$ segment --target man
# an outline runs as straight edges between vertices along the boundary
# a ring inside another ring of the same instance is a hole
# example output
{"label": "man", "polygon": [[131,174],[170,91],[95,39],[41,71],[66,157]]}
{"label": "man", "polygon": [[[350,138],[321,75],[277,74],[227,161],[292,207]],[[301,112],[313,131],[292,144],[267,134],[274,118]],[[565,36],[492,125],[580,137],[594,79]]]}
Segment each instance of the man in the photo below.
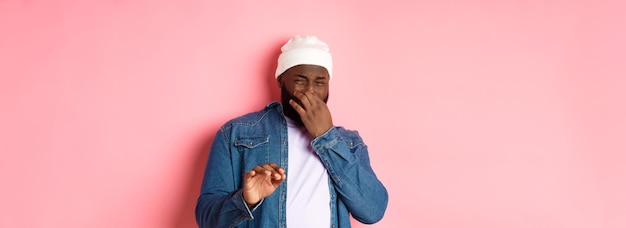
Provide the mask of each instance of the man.
{"label": "man", "polygon": [[196,220],[200,227],[265,227],[269,228],[284,227],[350,227],[350,215],[362,223],[371,224],[381,220],[388,204],[388,193],[371,168],[367,148],[356,131],[350,131],[334,125],[326,102],[329,94],[329,82],[332,77],[332,59],[327,44],[312,36],[295,36],[282,47],[275,76],[281,91],[281,103],[272,102],[262,110],[233,119],[219,129],[212,144],[200,194],[196,208]]}

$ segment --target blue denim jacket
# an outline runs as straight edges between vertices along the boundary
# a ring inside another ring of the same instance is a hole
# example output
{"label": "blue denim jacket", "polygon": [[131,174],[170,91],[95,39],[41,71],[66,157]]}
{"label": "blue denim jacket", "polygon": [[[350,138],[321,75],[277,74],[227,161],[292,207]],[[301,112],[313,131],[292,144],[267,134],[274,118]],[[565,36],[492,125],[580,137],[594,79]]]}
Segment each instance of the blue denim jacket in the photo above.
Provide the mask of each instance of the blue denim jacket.
{"label": "blue denim jacket", "polygon": [[[287,126],[280,102],[272,102],[262,110],[236,118],[228,122],[219,129],[212,144],[196,209],[196,220],[200,227],[247,227],[282,228],[286,227],[286,200],[287,188],[286,180],[271,194],[250,210],[242,198],[243,174],[258,165],[273,162],[284,168],[289,176]],[[356,131],[350,131],[340,127],[333,127],[322,135],[311,141],[313,150],[318,154],[330,177],[329,181],[331,201],[331,227],[350,227],[350,214],[357,220],[366,224],[372,224],[382,219],[388,203],[388,193],[371,168],[367,148]]]}

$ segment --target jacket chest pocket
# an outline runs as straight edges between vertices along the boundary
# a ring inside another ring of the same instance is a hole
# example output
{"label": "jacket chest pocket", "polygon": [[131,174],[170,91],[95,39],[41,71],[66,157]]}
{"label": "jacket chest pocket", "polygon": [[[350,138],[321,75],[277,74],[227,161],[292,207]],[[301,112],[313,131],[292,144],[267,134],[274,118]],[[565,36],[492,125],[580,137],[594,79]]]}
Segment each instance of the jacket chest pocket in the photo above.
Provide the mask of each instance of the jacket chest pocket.
{"label": "jacket chest pocket", "polygon": [[239,152],[241,158],[244,165],[244,169],[242,171],[246,172],[250,170],[254,167],[259,165],[264,164],[269,162],[269,154],[270,150],[269,139],[269,134],[264,136],[244,136],[236,138],[234,142],[234,146],[236,147]]}

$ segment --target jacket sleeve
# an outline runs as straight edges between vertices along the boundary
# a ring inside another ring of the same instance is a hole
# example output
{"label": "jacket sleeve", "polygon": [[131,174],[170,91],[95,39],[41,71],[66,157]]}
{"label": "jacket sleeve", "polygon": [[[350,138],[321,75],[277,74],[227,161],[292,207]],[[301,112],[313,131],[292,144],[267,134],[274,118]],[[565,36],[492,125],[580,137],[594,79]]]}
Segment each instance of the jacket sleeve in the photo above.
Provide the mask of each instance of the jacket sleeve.
{"label": "jacket sleeve", "polygon": [[367,224],[375,223],[382,219],[386,209],[388,201],[388,194],[383,184],[379,181],[371,167],[367,147],[362,140],[356,131],[348,131],[340,127],[333,127],[324,134],[314,139],[311,143],[312,147],[322,160],[323,164],[326,168],[341,199],[346,205],[353,217],[360,222]]}
{"label": "jacket sleeve", "polygon": [[[202,183],[200,195],[197,201],[195,213],[197,222],[200,228],[209,227],[234,227],[243,221],[253,219],[252,213],[245,203],[241,190],[238,185],[234,175],[238,175],[232,165],[229,147],[229,140],[222,128],[216,135],[211,148]],[[252,211],[258,207],[259,203]]]}

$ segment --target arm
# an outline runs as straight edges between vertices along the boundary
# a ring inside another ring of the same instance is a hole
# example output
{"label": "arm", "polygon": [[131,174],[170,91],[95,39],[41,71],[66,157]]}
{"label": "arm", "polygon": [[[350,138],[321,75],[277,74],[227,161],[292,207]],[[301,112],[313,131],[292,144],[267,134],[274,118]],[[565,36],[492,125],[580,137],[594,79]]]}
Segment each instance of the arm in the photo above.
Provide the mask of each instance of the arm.
{"label": "arm", "polygon": [[383,217],[388,201],[388,194],[385,188],[377,178],[371,167],[367,147],[356,132],[347,131],[342,128],[333,126],[331,114],[326,104],[320,98],[309,92],[305,93],[297,91],[293,95],[301,101],[302,105],[290,99],[290,104],[299,114],[308,132],[316,138],[310,144],[322,161],[329,174],[340,197],[354,218],[363,223],[369,224],[377,222]]}
{"label": "arm", "polygon": [[379,221],[384,216],[388,201],[388,194],[383,184],[379,181],[370,165],[369,157],[367,147],[356,132],[351,132],[339,127],[333,127],[322,135],[314,139],[311,144],[316,153],[318,154],[327,170],[340,197],[354,218],[362,223],[371,224]]}
{"label": "arm", "polygon": [[212,145],[206,167],[200,194],[196,207],[196,221],[200,227],[233,227],[245,220],[253,219],[251,211],[247,206],[243,198],[243,192],[239,188],[234,177],[237,173],[232,166],[231,158],[229,148],[229,140],[224,135],[224,131],[220,130],[216,135]]}
{"label": "arm", "polygon": [[[217,134],[212,145],[203,180],[200,196],[197,202],[196,211],[196,221],[200,227],[233,227],[244,221],[253,219],[252,211],[260,206],[264,198],[272,194],[281,183],[287,178],[284,169],[273,163],[264,164],[256,166],[251,170],[242,175],[239,171],[241,164],[237,163],[238,158],[231,156],[230,147],[230,140],[226,137],[230,134],[221,129]],[[240,185],[243,181],[243,187]]]}

